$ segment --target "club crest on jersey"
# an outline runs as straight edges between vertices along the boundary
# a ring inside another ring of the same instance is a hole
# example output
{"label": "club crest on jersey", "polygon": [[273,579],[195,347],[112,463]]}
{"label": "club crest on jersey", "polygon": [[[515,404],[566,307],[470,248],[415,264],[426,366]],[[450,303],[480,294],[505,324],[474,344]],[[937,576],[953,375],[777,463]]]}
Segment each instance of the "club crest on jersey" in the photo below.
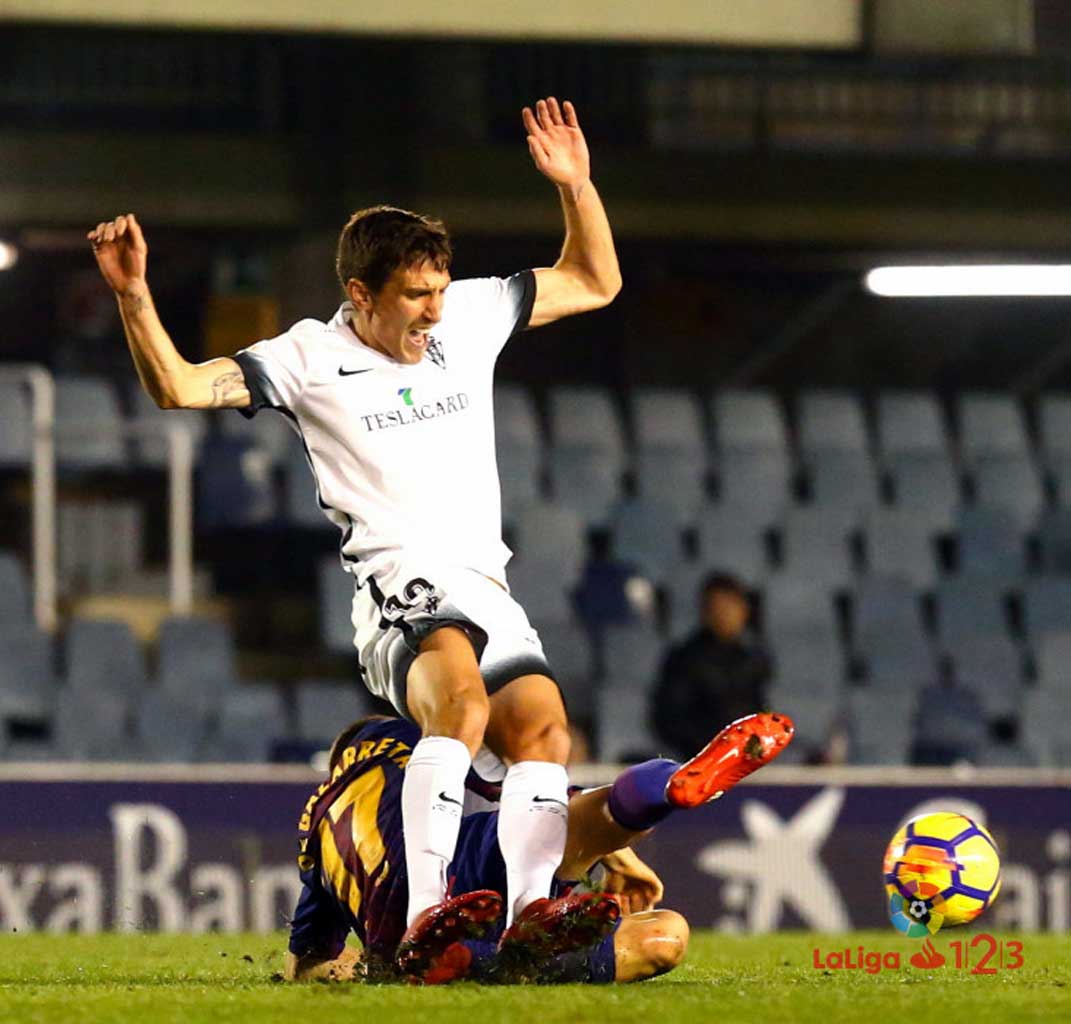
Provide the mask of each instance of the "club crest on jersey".
{"label": "club crest on jersey", "polygon": [[441,344],[433,336],[429,335],[427,340],[425,354],[432,362],[444,370],[446,369],[445,356]]}

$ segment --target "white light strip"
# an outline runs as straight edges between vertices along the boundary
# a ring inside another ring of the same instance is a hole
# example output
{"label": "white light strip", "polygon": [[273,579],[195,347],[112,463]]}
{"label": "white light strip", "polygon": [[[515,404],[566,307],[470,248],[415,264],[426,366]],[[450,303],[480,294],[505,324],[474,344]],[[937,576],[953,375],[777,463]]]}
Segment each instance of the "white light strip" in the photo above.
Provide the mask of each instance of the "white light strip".
{"label": "white light strip", "polygon": [[0,271],[8,270],[16,264],[18,259],[18,250],[14,245],[0,240]]}
{"label": "white light strip", "polygon": [[1017,264],[1013,265],[961,265],[893,266],[874,268],[865,275],[864,284],[874,294],[891,297],[986,296],[1071,296],[1071,265],[1041,264]]}

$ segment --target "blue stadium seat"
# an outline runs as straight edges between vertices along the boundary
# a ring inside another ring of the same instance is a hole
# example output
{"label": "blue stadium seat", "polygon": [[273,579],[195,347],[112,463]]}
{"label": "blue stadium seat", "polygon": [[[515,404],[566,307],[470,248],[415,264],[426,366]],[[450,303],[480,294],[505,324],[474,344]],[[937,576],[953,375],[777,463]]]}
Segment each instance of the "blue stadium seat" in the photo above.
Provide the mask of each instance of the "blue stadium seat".
{"label": "blue stadium seat", "polygon": [[607,450],[595,445],[568,444],[552,447],[549,459],[551,489],[555,502],[573,510],[587,523],[601,525],[606,523],[622,492],[622,467],[616,458],[611,458]]}
{"label": "blue stadium seat", "polygon": [[7,469],[28,467],[32,457],[32,412],[29,391],[23,384],[0,380],[0,468]]}
{"label": "blue stadium seat", "polygon": [[648,694],[637,690],[625,689],[619,690],[608,684],[598,690],[595,715],[596,751],[600,760],[617,763],[642,761],[655,755],[663,747],[652,733],[648,724]]}
{"label": "blue stadium seat", "polygon": [[1071,767],[1071,741],[1066,726],[1071,707],[1065,691],[1057,694],[1050,690],[1038,690],[1027,693],[1020,717],[1020,731],[1023,741],[1036,756],[1039,764],[1048,767]]}
{"label": "blue stadium seat", "polygon": [[917,691],[912,685],[906,685],[898,690],[864,690],[850,694],[849,709],[850,760],[855,764],[902,765],[907,763],[910,756],[917,702]]}
{"label": "blue stadium seat", "polygon": [[243,416],[238,410],[225,410],[220,418],[221,432],[227,438],[243,441],[266,457],[270,467],[280,467],[284,465],[298,435],[290,418],[275,410],[265,408],[252,417]]}
{"label": "blue stadium seat", "polygon": [[642,621],[606,627],[603,638],[605,685],[618,690],[627,689],[650,693],[655,685],[665,650],[664,641],[652,623]]}
{"label": "blue stadium seat", "polygon": [[204,446],[197,479],[197,504],[196,521],[199,529],[207,530],[260,525],[272,521],[277,515],[277,504],[269,457],[245,438],[212,437]]}
{"label": "blue stadium seat", "polygon": [[753,587],[761,584],[768,571],[762,528],[750,508],[720,502],[705,506],[698,524],[697,536],[700,562],[710,571],[719,570],[731,573],[739,577],[745,585]]}
{"label": "blue stadium seat", "polygon": [[343,729],[370,711],[372,699],[359,683],[328,680],[306,679],[298,683],[295,689],[295,700],[297,735],[304,740],[320,744],[326,749]]}
{"label": "blue stadium seat", "polygon": [[894,577],[867,577],[858,585],[853,598],[853,649],[866,667],[869,688],[894,690],[932,678],[934,670],[934,656],[931,643],[923,628],[918,595],[909,582]]}
{"label": "blue stadium seat", "polygon": [[135,698],[147,691],[148,677],[143,653],[128,624],[118,620],[73,619],[68,628],[65,641],[66,676],[69,688],[75,691],[98,694],[108,692],[128,698]]}
{"label": "blue stadium seat", "polygon": [[797,506],[790,509],[786,515],[781,529],[782,541],[782,566],[786,574],[810,579],[815,587],[836,588],[846,586],[853,576],[852,556],[849,541],[850,524],[826,508]]}
{"label": "blue stadium seat", "polygon": [[893,501],[896,508],[915,515],[927,524],[933,532],[943,532],[953,527],[961,496],[959,483],[948,456],[944,454],[911,452],[894,454],[884,459],[883,465],[892,485]]}
{"label": "blue stadium seat", "polygon": [[594,652],[591,637],[583,626],[576,622],[570,621],[542,622],[536,619],[533,624],[538,633],[554,677],[561,687],[571,717],[590,717],[595,707],[596,678]]}
{"label": "blue stadium seat", "polygon": [[865,526],[867,574],[883,577],[897,577],[919,588],[929,588],[937,578],[937,559],[933,532],[926,520],[920,518],[913,512],[894,507],[883,506],[870,510]]}
{"label": "blue stadium seat", "polygon": [[1037,407],[1039,449],[1042,461],[1047,464],[1053,461],[1071,461],[1071,394],[1046,394],[1038,400]]}
{"label": "blue stadium seat", "polygon": [[0,626],[0,719],[14,719],[38,722],[47,720],[52,711],[56,692],[51,639],[31,624]]}
{"label": "blue stadium seat", "polygon": [[673,511],[677,524],[683,526],[692,525],[697,519],[706,496],[706,458],[677,448],[661,447],[650,447],[637,451],[633,462],[638,493],[643,497],[666,502]]}
{"label": "blue stadium seat", "polygon": [[633,393],[631,405],[636,447],[632,465],[640,495],[668,502],[674,508],[678,522],[682,524],[692,523],[704,498],[707,469],[707,446],[698,404],[690,393],[681,389],[652,389],[639,390]]}
{"label": "blue stadium seat", "polygon": [[544,456],[544,448],[537,413],[530,395],[524,388],[506,385],[497,387],[494,394],[496,442],[505,519],[512,521],[525,505],[539,498]]}
{"label": "blue stadium seat", "polygon": [[1007,510],[977,505],[969,505],[961,508],[958,521],[959,555],[958,564],[960,573],[975,575],[990,575],[1003,577],[1009,585],[1014,584],[1025,571],[1026,548],[1023,535],[1015,518]]}
{"label": "blue stadium seat", "polygon": [[1055,698],[1064,699],[1069,713],[1071,713],[1071,629],[1067,630],[1052,630],[1042,633],[1036,644],[1036,667],[1037,671],[1036,689],[1051,694]]}
{"label": "blue stadium seat", "polygon": [[1020,653],[1007,636],[979,635],[963,642],[947,652],[952,656],[957,681],[979,699],[989,719],[1013,717],[1018,714],[1023,698],[1023,668]]}
{"label": "blue stadium seat", "polygon": [[730,450],[788,452],[787,430],[782,409],[772,393],[764,391],[723,390],[714,393],[711,400],[711,413],[715,428],[717,446],[721,451]]}
{"label": "blue stadium seat", "polygon": [[540,502],[527,506],[518,517],[515,526],[515,548],[517,559],[538,560],[551,563],[566,585],[575,584],[586,559],[585,525],[574,511],[561,505]]}
{"label": "blue stadium seat", "polygon": [[1023,623],[1025,631],[1032,644],[1047,632],[1071,631],[1071,579],[1042,577],[1028,579],[1024,582],[1022,592]]}
{"label": "blue stadium seat", "polygon": [[1007,623],[1003,597],[1009,585],[1008,581],[990,576],[960,576],[941,580],[935,591],[937,611],[938,635],[943,649],[951,651],[962,647],[979,635],[1004,636],[1007,632]]}
{"label": "blue stadium seat", "polygon": [[320,639],[325,648],[333,652],[349,654],[353,652],[354,628],[351,620],[355,581],[353,576],[342,569],[338,556],[327,556],[319,560],[317,567],[317,583]]}
{"label": "blue stadium seat", "polygon": [[817,585],[810,577],[775,572],[768,577],[763,593],[764,619],[767,631],[777,631],[782,629],[811,628],[821,631],[832,629],[835,620],[832,598],[829,589]]}
{"label": "blue stadium seat", "polygon": [[815,391],[801,393],[798,404],[798,425],[800,450],[806,458],[820,451],[851,451],[863,453],[867,450],[867,434],[862,410],[857,397],[853,393],[829,391]]}
{"label": "blue stadium seat", "polygon": [[811,625],[803,627],[771,626],[765,631],[775,662],[774,684],[779,692],[791,693],[809,697],[838,694],[844,685],[845,666],[840,644],[832,624],[822,628]]}
{"label": "blue stadium seat", "polygon": [[55,406],[56,456],[59,466],[78,470],[121,469],[127,465],[126,445],[123,433],[123,423],[116,394],[106,379],[86,376],[82,377],[57,377],[55,383]]}
{"label": "blue stadium seat", "polygon": [[648,579],[657,584],[664,582],[681,557],[682,547],[678,516],[670,503],[648,498],[633,498],[617,504],[611,519],[614,559],[633,566]]}
{"label": "blue stadium seat", "polygon": [[769,690],[768,702],[771,709],[789,716],[793,721],[796,730],[793,742],[778,759],[778,764],[801,763],[810,758],[820,757],[829,744],[830,740],[840,721],[843,711],[842,697],[838,693],[821,691],[813,693],[801,691],[795,686],[784,687],[775,683]]}
{"label": "blue stadium seat", "polygon": [[142,701],[137,715],[136,736],[142,758],[148,761],[186,763],[196,760],[208,729],[206,719],[198,703],[187,699],[181,694],[154,688],[149,690]]}
{"label": "blue stadium seat", "polygon": [[918,391],[886,392],[879,395],[876,402],[876,431],[877,447],[884,457],[896,453],[931,453],[937,455],[946,455],[948,447],[945,429],[937,399],[930,393]]}
{"label": "blue stadium seat", "polygon": [[1049,510],[1042,515],[1037,532],[1041,568],[1044,573],[1063,576],[1071,576],[1071,508],[1058,508]]}
{"label": "blue stadium seat", "polygon": [[878,479],[875,465],[866,451],[844,450],[819,450],[805,457],[805,466],[810,485],[812,503],[840,519],[854,524],[859,522],[878,502]]}
{"label": "blue stadium seat", "polygon": [[283,456],[285,483],[285,496],[286,518],[293,524],[312,529],[319,529],[325,532],[335,532],[339,529],[324,514],[317,491],[317,484],[301,441],[295,434]]}
{"label": "blue stadium seat", "polygon": [[31,619],[29,584],[20,562],[13,553],[0,550],[0,626],[13,625],[30,625]]}
{"label": "blue stadium seat", "polygon": [[746,449],[724,448],[719,451],[717,471],[719,502],[724,505],[749,510],[751,518],[762,528],[771,526],[780,520],[790,500],[791,490],[791,464],[787,451],[775,449],[750,450]]}
{"label": "blue stadium seat", "polygon": [[970,466],[983,456],[1015,455],[1024,456],[1029,455],[1029,443],[1021,408],[1013,396],[998,393],[968,392],[959,397],[959,442],[964,461]]}
{"label": "blue stadium seat", "polygon": [[977,459],[972,472],[976,502],[981,505],[1004,510],[1014,519],[1019,529],[1025,532],[1033,529],[1045,502],[1041,477],[1029,456],[1012,455],[1008,456],[982,456]]}
{"label": "blue stadium seat", "polygon": [[126,422],[132,431],[134,459],[138,465],[159,469],[167,467],[169,459],[169,446],[167,437],[161,431],[167,430],[174,423],[179,423],[189,430],[193,444],[195,460],[199,454],[200,446],[207,432],[208,418],[203,410],[161,410],[139,384],[131,389],[131,415]]}
{"label": "blue stadium seat", "polygon": [[131,705],[126,696],[116,690],[94,691],[67,686],[58,692],[52,724],[52,740],[56,756],[63,760],[122,761],[140,759],[140,750],[135,749],[130,731]]}
{"label": "blue stadium seat", "polygon": [[[205,761],[238,762],[264,762],[270,760],[273,744],[289,733],[285,712],[278,690],[268,684],[246,684],[243,688],[226,695],[221,705],[216,728],[200,751],[200,760]],[[349,722],[343,722],[337,727],[339,732]]]}
{"label": "blue stadium seat", "polygon": [[165,693],[187,701],[204,711],[214,709],[227,691],[237,685],[238,680],[234,639],[226,622],[194,616],[184,617],[175,616],[164,620],[160,629],[158,651],[158,677],[160,689]]}
{"label": "blue stadium seat", "polygon": [[942,682],[930,685],[919,692],[914,736],[913,759],[916,763],[935,765],[949,765],[962,761],[975,762],[988,742],[988,726],[984,707],[974,692],[965,687]]}

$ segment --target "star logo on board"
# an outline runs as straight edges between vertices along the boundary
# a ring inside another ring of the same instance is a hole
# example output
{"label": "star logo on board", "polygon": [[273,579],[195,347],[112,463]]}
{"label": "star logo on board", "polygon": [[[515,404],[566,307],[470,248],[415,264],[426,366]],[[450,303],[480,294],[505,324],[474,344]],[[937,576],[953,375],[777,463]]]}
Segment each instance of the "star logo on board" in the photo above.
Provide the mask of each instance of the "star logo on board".
{"label": "star logo on board", "polygon": [[699,852],[696,862],[701,871],[750,885],[750,897],[747,904],[749,930],[757,932],[773,931],[780,924],[783,906],[791,906],[809,928],[826,931],[843,931],[851,927],[848,911],[833,879],[819,858],[819,851],[831,834],[845,797],[844,789],[827,788],[815,795],[788,820],[782,820],[773,809],[758,800],[743,801],[741,819],[747,838],[713,843]]}

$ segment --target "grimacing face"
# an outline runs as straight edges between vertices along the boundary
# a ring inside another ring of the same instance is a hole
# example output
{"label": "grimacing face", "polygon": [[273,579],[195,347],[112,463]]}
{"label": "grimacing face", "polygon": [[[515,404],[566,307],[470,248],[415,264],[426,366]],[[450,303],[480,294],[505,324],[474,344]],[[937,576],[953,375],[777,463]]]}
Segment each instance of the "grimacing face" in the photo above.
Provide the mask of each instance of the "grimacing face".
{"label": "grimacing face", "polygon": [[450,281],[449,270],[438,270],[429,260],[419,264],[396,268],[378,293],[373,294],[362,282],[351,278],[345,291],[354,305],[353,327],[363,343],[401,364],[416,364],[423,358],[428,342],[428,332],[441,320],[444,295]]}

